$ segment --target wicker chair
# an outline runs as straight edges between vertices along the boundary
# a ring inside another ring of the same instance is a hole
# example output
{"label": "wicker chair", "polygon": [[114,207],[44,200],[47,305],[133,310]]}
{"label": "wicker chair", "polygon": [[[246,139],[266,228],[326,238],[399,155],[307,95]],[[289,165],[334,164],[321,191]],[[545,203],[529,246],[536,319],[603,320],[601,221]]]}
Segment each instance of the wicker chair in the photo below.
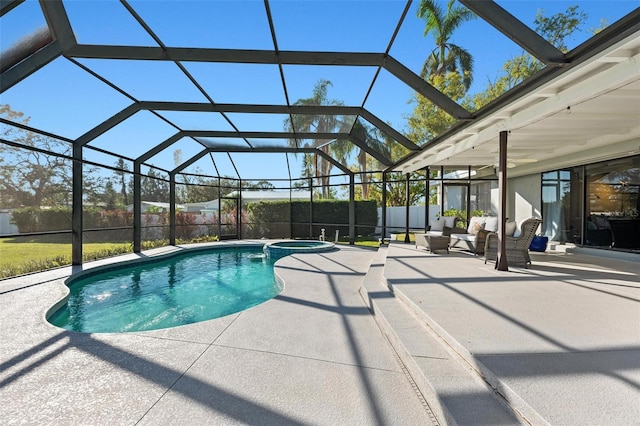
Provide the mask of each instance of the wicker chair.
{"label": "wicker chair", "polygon": [[[505,237],[505,252],[508,265],[527,267],[531,262],[529,254],[529,247],[535,235],[537,228],[543,222],[539,219],[535,218],[531,218],[523,221],[520,226],[521,234],[519,237]],[[489,233],[486,238],[485,245],[485,265],[489,259],[495,261],[497,258],[499,244],[498,233]]]}

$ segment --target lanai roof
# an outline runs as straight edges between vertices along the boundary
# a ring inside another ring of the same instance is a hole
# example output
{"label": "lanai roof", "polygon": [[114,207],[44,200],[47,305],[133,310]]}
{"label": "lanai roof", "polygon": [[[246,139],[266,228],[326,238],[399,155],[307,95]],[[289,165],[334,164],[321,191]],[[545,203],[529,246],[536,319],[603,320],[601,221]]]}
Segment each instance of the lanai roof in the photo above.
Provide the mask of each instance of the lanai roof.
{"label": "lanai roof", "polygon": [[[527,50],[546,65],[541,71],[479,111],[468,111],[419,77],[421,66],[433,42],[423,36],[424,22],[415,17],[417,3],[392,1],[366,3],[350,2],[79,2],[2,0],[0,12],[3,31],[12,36],[2,38],[1,102],[31,117],[27,127],[17,119],[3,118],[0,125],[24,127],[84,149],[85,160],[113,164],[113,154],[166,171],[188,170],[202,164],[211,175],[236,175],[245,178],[252,166],[240,167],[247,155],[272,154],[260,167],[270,178],[297,177],[291,153],[315,152],[345,172],[347,168],[319,148],[345,140],[367,153],[375,169],[409,172],[426,166],[447,165],[490,167],[497,161],[497,133],[502,130],[510,131],[510,161],[516,174],[552,167],[570,158],[585,161],[638,152],[640,11],[636,8],[593,37],[563,53],[540,37],[516,13],[514,3],[461,0],[480,17],[475,23],[481,41],[470,49],[474,55],[495,55],[487,45],[492,40],[509,40],[513,48]],[[416,90],[457,120],[450,129],[426,142],[408,139],[403,116],[411,110],[394,108],[408,100]],[[302,119],[338,117],[341,124],[326,131],[305,131],[294,128]],[[298,100],[311,98],[314,85],[323,78],[332,82],[329,98],[338,100],[322,106]],[[360,125],[374,130],[382,144],[358,131]],[[495,60],[497,69],[509,56],[507,51]],[[327,32],[343,32],[344,37],[327,37]]]}

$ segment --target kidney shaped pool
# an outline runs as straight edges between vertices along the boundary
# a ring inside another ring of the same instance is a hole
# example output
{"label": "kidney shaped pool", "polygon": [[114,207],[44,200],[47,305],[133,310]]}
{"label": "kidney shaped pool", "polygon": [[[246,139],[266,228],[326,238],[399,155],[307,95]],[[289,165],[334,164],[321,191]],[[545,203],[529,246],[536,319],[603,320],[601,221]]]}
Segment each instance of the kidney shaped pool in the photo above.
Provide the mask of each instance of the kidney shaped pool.
{"label": "kidney shaped pool", "polygon": [[262,245],[229,248],[189,249],[172,256],[130,264],[114,265],[104,268],[97,268],[67,281],[70,292],[67,302],[52,312],[48,317],[50,323],[59,327],[80,332],[126,332],[150,330],[173,327],[217,318],[242,311],[275,297],[283,288],[274,276],[273,261],[255,256],[262,254]]}

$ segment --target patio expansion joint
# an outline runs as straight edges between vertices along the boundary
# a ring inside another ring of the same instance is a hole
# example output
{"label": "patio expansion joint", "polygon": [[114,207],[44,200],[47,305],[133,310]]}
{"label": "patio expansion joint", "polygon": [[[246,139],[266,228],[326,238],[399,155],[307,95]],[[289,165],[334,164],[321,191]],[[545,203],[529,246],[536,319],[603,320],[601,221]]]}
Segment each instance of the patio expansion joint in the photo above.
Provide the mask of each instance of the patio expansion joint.
{"label": "patio expansion joint", "polygon": [[145,335],[141,335],[144,337],[154,339],[179,342],[186,343],[190,343],[204,346],[203,350],[195,358],[173,382],[165,390],[149,408],[141,416],[137,423],[143,420],[154,408],[175,386],[179,382],[183,379],[192,368],[203,356],[211,347],[218,346],[214,344],[237,319],[241,315],[238,315],[216,336],[212,342],[208,343],[186,341],[182,339],[176,339]]}
{"label": "patio expansion joint", "polygon": [[140,418],[138,421],[143,420],[146,415],[167,395],[182,378],[186,376],[189,371],[202,357],[213,344],[208,344],[200,353],[187,367],[173,382],[158,398],[147,410]]}
{"label": "patio expansion joint", "polygon": [[360,369],[385,372],[398,374],[398,371],[384,368],[374,367],[358,364],[335,361],[320,358],[303,356],[279,352],[255,349],[238,346],[215,344],[211,344],[210,346],[240,350],[250,352],[267,354],[297,359],[308,360],[317,362],[356,368]]}
{"label": "patio expansion joint", "polygon": [[183,343],[206,346],[207,347],[212,346],[213,342],[208,343],[200,341],[193,341],[195,340],[177,338],[173,337],[157,336],[146,334],[134,333],[130,333],[133,337],[134,335],[141,338],[166,341]]}

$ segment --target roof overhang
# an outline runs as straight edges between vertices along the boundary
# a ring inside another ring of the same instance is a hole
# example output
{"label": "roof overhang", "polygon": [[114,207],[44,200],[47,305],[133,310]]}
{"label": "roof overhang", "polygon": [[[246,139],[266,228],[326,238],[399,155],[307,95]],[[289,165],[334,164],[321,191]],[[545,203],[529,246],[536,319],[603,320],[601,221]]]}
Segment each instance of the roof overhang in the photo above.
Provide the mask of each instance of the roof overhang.
{"label": "roof overhang", "polygon": [[429,144],[419,153],[394,169],[407,173],[429,166],[497,166],[499,133],[508,131],[508,164],[510,176],[524,175],[623,156],[640,153],[640,53],[640,30],[628,36],[525,94],[512,100],[433,144]]}

